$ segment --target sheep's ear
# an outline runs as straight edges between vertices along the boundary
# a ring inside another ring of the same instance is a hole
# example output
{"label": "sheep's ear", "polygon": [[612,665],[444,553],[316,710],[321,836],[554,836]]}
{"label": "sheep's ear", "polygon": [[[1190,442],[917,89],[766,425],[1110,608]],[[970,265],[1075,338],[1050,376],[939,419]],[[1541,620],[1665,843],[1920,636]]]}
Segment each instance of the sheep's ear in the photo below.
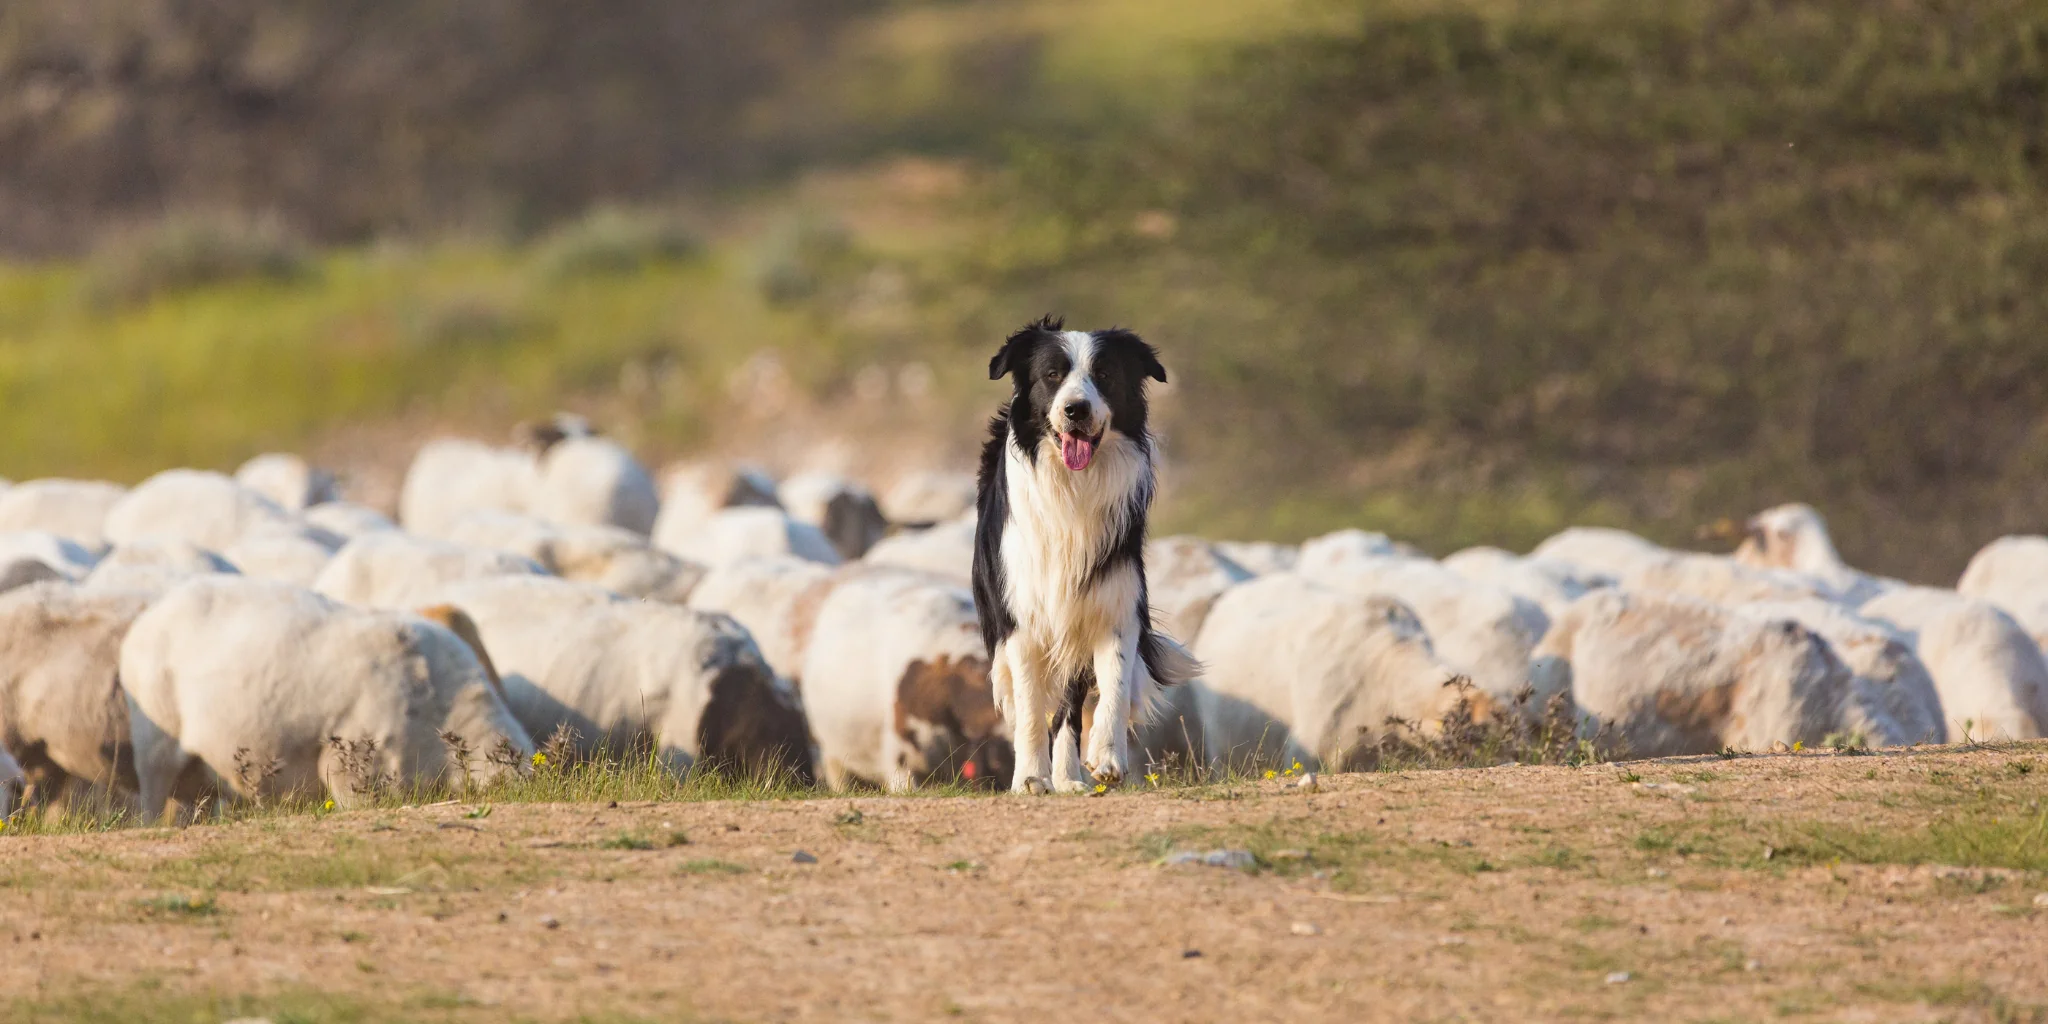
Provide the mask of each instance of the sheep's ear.
{"label": "sheep's ear", "polygon": [[1167,383],[1167,374],[1159,360],[1155,349],[1132,331],[1119,328],[1113,328],[1099,335],[1101,345],[1114,347],[1130,359],[1143,375],[1161,383]]}
{"label": "sheep's ear", "polygon": [[990,362],[989,379],[996,380],[1021,369],[1033,348],[1043,336],[1058,332],[1064,328],[1064,319],[1047,314],[1009,336]]}
{"label": "sheep's ear", "polygon": [[568,435],[557,422],[551,420],[539,422],[522,422],[513,429],[513,437],[515,444],[526,448],[537,455],[545,453],[555,445],[566,439]]}

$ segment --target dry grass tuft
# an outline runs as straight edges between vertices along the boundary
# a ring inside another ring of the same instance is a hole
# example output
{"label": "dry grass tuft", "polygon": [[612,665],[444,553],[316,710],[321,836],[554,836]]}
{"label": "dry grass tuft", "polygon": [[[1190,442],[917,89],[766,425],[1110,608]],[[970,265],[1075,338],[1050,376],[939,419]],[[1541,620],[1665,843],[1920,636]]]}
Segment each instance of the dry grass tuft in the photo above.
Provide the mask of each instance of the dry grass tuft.
{"label": "dry grass tuft", "polygon": [[1624,759],[1625,746],[1606,725],[1591,737],[1581,735],[1575,707],[1567,693],[1554,694],[1538,713],[1532,713],[1534,690],[1524,687],[1505,709],[1490,715],[1480,714],[1473,697],[1475,691],[1467,684],[1458,702],[1443,715],[1433,731],[1407,719],[1389,718],[1369,757],[1371,767],[1386,770],[1486,767],[1504,764],[1544,764],[1576,766]]}

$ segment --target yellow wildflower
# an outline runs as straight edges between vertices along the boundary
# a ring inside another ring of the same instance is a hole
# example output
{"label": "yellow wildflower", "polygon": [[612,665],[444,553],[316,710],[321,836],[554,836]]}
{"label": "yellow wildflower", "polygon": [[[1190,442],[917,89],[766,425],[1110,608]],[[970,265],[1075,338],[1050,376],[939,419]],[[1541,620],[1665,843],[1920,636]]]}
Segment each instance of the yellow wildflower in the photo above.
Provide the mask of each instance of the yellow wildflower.
{"label": "yellow wildflower", "polygon": [[1145,777],[1150,784],[1157,786],[1159,781],[1160,776],[1156,773],[1147,773]]}
{"label": "yellow wildflower", "polygon": [[1793,752],[1798,752],[1803,751],[1803,741],[1795,741],[1792,747]]}
{"label": "yellow wildflower", "polygon": [[1267,780],[1275,779],[1278,773],[1273,770],[1269,769],[1264,772],[1264,778]]}
{"label": "yellow wildflower", "polygon": [[544,752],[536,752],[532,758],[532,765],[536,767],[540,767],[544,766],[548,763],[548,759]]}
{"label": "yellow wildflower", "polygon": [[1106,784],[1096,784],[1094,791],[1099,794],[1106,793],[1107,789]]}
{"label": "yellow wildflower", "polygon": [[335,805],[333,800],[329,799],[324,804],[322,809],[325,811],[331,811],[334,809]]}

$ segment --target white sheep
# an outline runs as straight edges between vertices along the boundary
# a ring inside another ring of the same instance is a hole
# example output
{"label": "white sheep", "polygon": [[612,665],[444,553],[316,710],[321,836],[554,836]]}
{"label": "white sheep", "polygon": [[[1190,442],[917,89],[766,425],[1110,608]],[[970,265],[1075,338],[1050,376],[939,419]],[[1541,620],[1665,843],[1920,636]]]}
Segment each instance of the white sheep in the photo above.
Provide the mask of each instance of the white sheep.
{"label": "white sheep", "polygon": [[913,528],[938,524],[957,519],[974,511],[977,499],[977,485],[973,473],[925,470],[902,474],[883,494],[880,501],[881,510],[891,523]]}
{"label": "white sheep", "polygon": [[105,518],[104,537],[116,547],[144,540],[183,541],[211,551],[221,551],[260,526],[290,524],[290,516],[273,501],[217,472],[176,469],[159,473],[140,484],[112,507]]}
{"label": "white sheep", "polygon": [[804,706],[818,746],[823,779],[835,789],[846,789],[855,779],[899,791],[936,781],[964,779],[1007,788],[1013,761],[1008,734],[994,703],[986,651],[980,634],[971,592],[962,586],[913,572],[856,568],[820,603],[804,665]]}
{"label": "white sheep", "polygon": [[1335,531],[1304,541],[1297,550],[1292,570],[1306,574],[1312,574],[1362,563],[1404,556],[1409,550],[1393,541],[1383,533],[1366,531],[1354,528]]}
{"label": "white sheep", "polygon": [[1810,505],[1794,503],[1772,507],[1750,518],[1745,525],[1745,536],[1733,556],[1738,561],[1755,567],[1794,571],[1822,582],[1838,599],[1856,607],[1892,588],[1902,585],[1897,581],[1873,576],[1853,569],[1841,559],[1833,543],[1824,519]]}
{"label": "white sheep", "polygon": [[1217,541],[1212,544],[1219,553],[1241,567],[1258,576],[1293,571],[1299,559],[1299,547],[1267,541]]}
{"label": "white sheep", "polygon": [[681,603],[702,577],[705,568],[653,547],[644,536],[617,526],[551,523],[533,517],[495,511],[478,511],[459,519],[450,531],[467,545],[510,552],[533,560],[546,571],[567,579],[598,584],[622,595]]}
{"label": "white sheep", "polygon": [[[1411,609],[1428,631],[1436,656],[1471,679],[1475,685],[1502,706],[1510,705],[1529,684],[1528,656],[1549,626],[1548,617],[1537,604],[1493,586],[1467,579],[1431,560],[1402,557],[1361,558],[1331,562],[1309,558],[1306,552],[1297,573],[1322,584],[1362,595],[1381,594],[1395,598]],[[1554,693],[1540,688],[1525,706],[1532,714],[1540,711]]]}
{"label": "white sheep", "polygon": [[1957,585],[1958,594],[1992,603],[2014,617],[2038,643],[2048,650],[2048,537],[2025,535],[1999,537],[1973,555]]}
{"label": "white sheep", "polygon": [[546,738],[563,729],[573,731],[578,754],[624,756],[648,749],[678,777],[697,762],[787,773],[806,782],[811,778],[810,745],[797,696],[773,675],[747,631],[728,617],[656,602],[628,601],[595,586],[547,577],[501,576],[467,581],[445,587],[437,600],[458,607],[473,620],[501,680],[507,704],[532,735]]}
{"label": "white sheep", "polygon": [[868,550],[862,560],[864,564],[912,569],[937,575],[964,584],[971,580],[977,518],[971,514],[922,529],[905,530],[885,538]]}
{"label": "white sheep", "polygon": [[446,585],[468,579],[498,575],[546,575],[546,570],[529,558],[507,552],[437,541],[398,531],[367,532],[346,544],[324,567],[311,589],[334,599],[368,607],[411,608],[431,603],[432,596]]}
{"label": "white sheep", "polygon": [[234,476],[236,482],[265,496],[289,513],[298,513],[317,505],[338,500],[339,496],[336,479],[332,473],[309,464],[299,456],[286,453],[267,453],[255,456],[238,468]]}
{"label": "white sheep", "polygon": [[342,543],[342,539],[320,528],[297,523],[291,523],[259,528],[236,540],[221,552],[221,556],[243,574],[253,578],[274,580],[311,588]]}
{"label": "white sheep", "polygon": [[661,506],[652,535],[654,543],[665,550],[678,551],[691,542],[709,519],[724,509],[746,506],[780,507],[775,481],[765,471],[755,467],[708,460],[673,463],[661,472]]}
{"label": "white sheep", "polygon": [[107,545],[103,527],[108,513],[128,493],[125,488],[107,482],[49,478],[19,482],[0,495],[0,531],[45,531],[67,538],[94,552],[103,550]]}
{"label": "white sheep", "polygon": [[1529,558],[1561,563],[1615,579],[1621,578],[1673,554],[1671,550],[1623,530],[1603,527],[1571,527],[1545,540],[1529,553]]}
{"label": "white sheep", "polygon": [[1938,693],[1930,673],[1907,639],[1886,625],[1860,618],[1837,603],[1816,599],[1798,601],[1754,603],[1735,607],[1736,614],[1793,620],[1822,636],[1853,675],[1851,691],[1840,712],[1839,731],[1850,736],[1861,735],[1873,746],[1894,746],[1943,741],[1948,733]]}
{"label": "white sheep", "polygon": [[570,436],[545,447],[538,456],[534,491],[523,506],[509,511],[525,511],[543,519],[563,525],[610,526],[626,530],[645,538],[653,532],[661,502],[649,473],[623,445],[603,436]]}
{"label": "white sheep", "polygon": [[812,472],[793,475],[781,483],[777,491],[780,504],[796,519],[819,528],[842,558],[849,561],[860,558],[886,535],[889,526],[871,492],[858,483],[833,474]]}
{"label": "white sheep", "polygon": [[39,559],[15,556],[11,557],[0,557],[0,594],[42,582],[64,579],[60,573]]}
{"label": "white sheep", "polygon": [[173,799],[186,811],[211,794],[249,799],[326,794],[342,807],[389,786],[486,781],[526,764],[535,749],[469,645],[449,630],[412,614],[353,608],[286,584],[229,577],[201,577],[169,590],[137,618],[122,645],[119,676],[126,695],[143,820],[159,820]]}
{"label": "white sheep", "polygon": [[1218,551],[1213,545],[1197,537],[1182,535],[1148,541],[1144,552],[1148,599],[1155,625],[1171,636],[1192,639],[1199,634],[1203,622],[1219,596],[1230,587],[1252,578],[1254,574]]}
{"label": "white sheep", "polygon": [[687,603],[690,608],[729,615],[749,631],[770,666],[783,678],[799,681],[817,607],[838,579],[831,568],[810,560],[783,556],[743,559],[710,568],[690,594]]}
{"label": "white sheep", "polygon": [[773,507],[741,506],[721,510],[699,524],[688,536],[657,537],[657,546],[691,561],[714,567],[744,558],[791,556],[830,565],[840,565],[841,557],[819,528],[792,518],[782,509]]}
{"label": "white sheep", "polygon": [[345,542],[367,533],[398,530],[398,525],[381,513],[369,507],[345,501],[330,501],[305,509],[298,517],[304,524],[323,530],[340,538]]}
{"label": "white sheep", "polygon": [[23,560],[39,562],[53,570],[53,577],[75,582],[84,578],[98,562],[98,556],[73,540],[48,531],[34,530],[0,531],[0,563]]}
{"label": "white sheep", "polygon": [[1746,565],[1727,556],[1674,551],[1661,558],[1640,563],[1619,576],[1619,587],[1630,591],[1674,593],[1721,606],[1732,606],[1761,601],[1834,600],[1839,594],[1821,579],[1790,570]]}
{"label": "white sheep", "polygon": [[441,438],[428,441],[413,458],[402,484],[398,508],[400,521],[407,530],[426,537],[446,537],[448,528],[464,515],[481,509],[525,513],[538,486],[539,469],[531,452],[495,447],[467,439]]}
{"label": "white sheep", "polygon": [[1762,752],[1778,744],[1818,744],[1837,730],[1842,706],[1852,690],[1851,674],[1821,636],[1791,620],[1741,616],[1720,607],[1678,595],[1599,590],[1580,598],[1557,620],[1532,655],[1531,676],[1543,688],[1570,691],[1588,726],[1610,731],[1630,757],[1648,757],[1711,753],[1727,748]]}
{"label": "white sheep", "polygon": [[1888,625],[1908,637],[1933,679],[1946,720],[1948,739],[2032,739],[2048,734],[2048,668],[2039,646],[2013,618],[1990,604],[1936,588],[1898,586],[1878,596],[1858,609],[1861,616]]}
{"label": "white sheep", "polygon": [[1213,608],[1193,650],[1207,668],[1194,693],[1208,759],[1217,769],[1257,759],[1286,764],[1299,759],[1307,770],[1349,770],[1370,762],[1377,741],[1396,717],[1430,733],[1463,698],[1483,705],[1485,698],[1466,694],[1462,675],[1438,658],[1419,619],[1397,599],[1338,591],[1298,575],[1278,574],[1248,581],[1226,591]]}
{"label": "white sheep", "polygon": [[147,537],[117,545],[102,558],[83,582],[84,586],[95,589],[129,589],[162,590],[195,576],[219,574],[232,575],[240,573],[238,567],[218,554],[185,540]]}
{"label": "white sheep", "polygon": [[0,595],[0,746],[22,752],[34,802],[66,807],[95,792],[103,799],[116,793],[133,795],[136,785],[129,744],[128,711],[119,676],[120,645],[133,622],[156,596],[156,591],[81,588],[62,582],[47,582]]}
{"label": "white sheep", "polygon": [[1561,613],[1570,603],[1591,590],[1614,585],[1616,581],[1611,577],[1565,563],[1538,558],[1518,556],[1499,548],[1482,546],[1465,549],[1446,557],[1442,563],[1445,568],[1467,579],[1492,586],[1535,603],[1551,618]]}

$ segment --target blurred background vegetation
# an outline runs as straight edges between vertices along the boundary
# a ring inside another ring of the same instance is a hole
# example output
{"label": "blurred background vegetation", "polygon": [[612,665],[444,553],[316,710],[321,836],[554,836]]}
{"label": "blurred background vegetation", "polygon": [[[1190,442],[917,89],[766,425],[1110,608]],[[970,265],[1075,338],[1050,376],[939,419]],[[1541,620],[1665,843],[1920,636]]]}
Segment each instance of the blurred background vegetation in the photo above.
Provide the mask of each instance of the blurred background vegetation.
{"label": "blurred background vegetation", "polygon": [[1607,522],[1684,543],[1702,523],[1797,498],[1822,508],[1848,558],[1873,569],[1949,584],[1974,548],[2003,532],[2043,530],[2048,477],[2048,1],[1995,0],[735,0],[419,4],[401,0],[10,0],[0,23],[0,475],[140,475],[173,464],[225,466],[264,448],[311,449],[366,476],[394,474],[426,429],[491,431],[560,406],[589,411],[655,458],[706,448],[791,462],[808,442],[836,444],[849,468],[888,472],[888,455],[961,462],[1000,390],[980,372],[1000,336],[1043,311],[1136,328],[1162,347],[1175,384],[1161,396],[1171,463],[1167,527],[1287,539],[1347,524],[1387,530],[1440,553],[1482,541],[1522,548],[1569,522]]}

